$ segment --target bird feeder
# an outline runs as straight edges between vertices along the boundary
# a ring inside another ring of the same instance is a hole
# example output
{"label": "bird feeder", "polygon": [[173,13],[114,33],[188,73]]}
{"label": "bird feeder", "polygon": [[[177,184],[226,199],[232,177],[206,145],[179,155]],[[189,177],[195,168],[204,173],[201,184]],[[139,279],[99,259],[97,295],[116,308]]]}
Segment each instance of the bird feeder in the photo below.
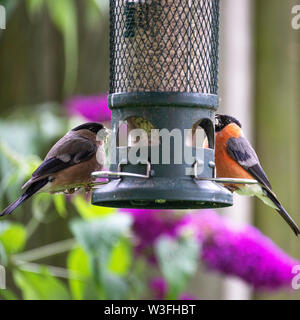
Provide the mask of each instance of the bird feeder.
{"label": "bird feeder", "polygon": [[[131,208],[189,209],[232,206],[232,196],[230,192],[215,181],[214,144],[214,116],[219,104],[217,94],[218,60],[219,0],[110,0],[110,85],[109,106],[112,112],[112,126],[113,138],[111,144],[111,160],[109,172],[95,172],[94,177],[107,177],[110,182],[95,190],[92,197],[92,203],[101,206]],[[200,129],[207,141],[206,147],[197,143],[196,135]]]}

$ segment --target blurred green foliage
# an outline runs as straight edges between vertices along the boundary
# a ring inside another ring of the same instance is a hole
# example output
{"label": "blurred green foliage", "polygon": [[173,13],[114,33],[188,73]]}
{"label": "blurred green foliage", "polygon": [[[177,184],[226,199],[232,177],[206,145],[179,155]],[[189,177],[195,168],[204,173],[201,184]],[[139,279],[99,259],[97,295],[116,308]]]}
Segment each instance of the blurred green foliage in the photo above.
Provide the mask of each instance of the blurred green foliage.
{"label": "blurred green foliage", "polygon": [[[63,37],[65,61],[65,71],[64,90],[65,94],[70,94],[74,89],[76,83],[78,64],[78,17],[79,13],[78,12],[77,1],[71,0],[26,0],[27,8],[29,14],[32,19],[37,15],[41,13],[42,10],[47,10],[51,20]],[[84,5],[86,6],[85,15],[88,27],[93,28],[96,24],[107,11],[109,5],[109,1],[103,0],[85,0]]]}
{"label": "blurred green foliage", "polygon": [[[43,10],[47,11],[52,22],[55,26],[62,36],[64,45],[65,67],[64,92],[67,95],[73,92],[76,84],[78,64],[78,17],[80,13],[78,11],[78,0],[0,0],[0,4],[4,5],[7,11],[8,19],[23,1],[25,1],[29,17],[32,19],[41,14]],[[93,28],[97,23],[107,12],[109,4],[109,1],[105,0],[84,0],[83,2],[85,6],[85,19],[88,27]]]}
{"label": "blurred green foliage", "polygon": [[2,222],[0,226],[0,241],[4,249],[6,254],[9,255],[14,254],[19,252],[24,248],[26,241],[27,237],[27,233],[26,230],[23,225],[15,223],[6,222]]}
{"label": "blurred green foliage", "polygon": [[40,273],[35,273],[26,271],[14,270],[14,278],[16,283],[22,291],[23,299],[34,300],[56,300],[69,299],[70,297],[69,293],[65,285],[60,281],[51,275],[45,267],[41,267],[38,271]]}
{"label": "blurred green foliage", "polygon": [[[135,240],[132,233],[132,217],[119,212],[115,209],[92,206],[89,199],[86,195],[79,193],[71,196],[61,195],[38,194],[19,208],[11,217],[0,219],[0,264],[5,266],[9,276],[8,289],[0,291],[0,297],[5,299],[134,299],[151,296],[148,286],[149,277],[153,275],[154,265],[149,269],[149,263],[145,257],[140,257],[135,254]],[[14,115],[5,121],[1,119],[0,134],[0,197],[1,209],[20,195],[20,188],[42,160],[38,157],[31,154],[45,154],[50,146],[72,126],[76,121],[63,116],[59,111],[58,105],[36,106],[31,114]],[[176,299],[186,286],[189,279],[196,271],[199,251],[195,241],[188,236],[177,241],[164,238],[159,240],[155,251],[160,271],[167,281],[169,288],[168,298]],[[36,235],[41,236],[40,229],[44,225],[51,230],[51,243],[37,247],[34,240]],[[57,223],[67,223],[74,238],[59,240],[60,236],[55,230]],[[51,260],[55,255],[64,255],[65,266],[53,266]],[[46,126],[39,125],[48,122]]]}
{"label": "blurred green foliage", "polygon": [[[6,267],[8,276],[8,289],[0,291],[0,297],[7,299],[21,298],[26,299],[80,299],[121,298],[130,297],[128,275],[132,260],[132,247],[128,237],[131,223],[129,216],[117,216],[116,210],[91,206],[88,199],[80,194],[67,198],[63,195],[39,194],[23,206],[11,217],[0,220],[0,263]],[[53,103],[45,103],[41,105],[31,107],[29,112],[19,108],[5,120],[0,119],[0,209],[4,207],[20,195],[21,187],[41,161],[37,154],[44,156],[52,144],[72,127],[72,120],[65,117],[60,105]],[[78,18],[80,14],[77,1],[69,0],[25,0],[28,15],[32,20],[47,10],[49,18],[62,36],[64,45],[65,65],[64,91],[66,96],[72,92],[76,82],[78,58]],[[59,241],[59,235],[54,232],[51,239],[55,242],[36,248],[36,234],[41,235],[39,230],[44,224],[53,227],[53,221],[65,223],[66,218],[76,240],[74,245],[74,239]],[[84,18],[89,28],[94,28],[107,11],[109,2],[102,0],[86,0],[81,3],[85,6]],[[23,1],[0,0],[7,10],[8,20]],[[45,265],[57,254],[65,254],[65,267]],[[79,218],[73,221],[70,212],[75,212]]]}
{"label": "blurred green foliage", "polygon": [[199,255],[199,245],[192,237],[186,236],[188,237],[183,237],[178,240],[167,237],[163,237],[156,243],[156,250],[163,276],[166,280],[169,288],[168,298],[175,299],[182,293],[185,288],[190,277],[195,274],[198,265]]}
{"label": "blurred green foliage", "polygon": [[[158,273],[164,274],[170,288],[169,298],[176,298],[185,287],[189,279],[195,271],[195,246],[187,239],[181,239],[179,242],[163,239],[157,245],[156,255],[160,271],[144,257],[137,256],[135,250],[136,243],[132,233],[132,220],[129,215],[121,214],[118,210],[92,206],[88,197],[81,193],[70,196],[41,194],[36,195],[19,208],[13,215],[0,219],[0,264],[5,266],[7,273],[7,289],[0,291],[0,299],[133,299],[154,297],[148,287],[149,278]],[[7,110],[8,118],[0,120],[0,208],[2,209],[20,195],[21,187],[40,163],[51,146],[72,127],[78,123],[78,119],[68,118],[60,105],[54,101],[26,108],[18,107]],[[7,10],[8,21],[22,4],[26,3],[26,16],[33,20],[45,13],[62,37],[65,61],[64,66],[64,96],[67,97],[74,92],[78,72],[79,23],[82,18],[88,28],[99,28],[99,22],[108,12],[109,0],[0,0]],[[179,263],[184,257],[184,264]]]}

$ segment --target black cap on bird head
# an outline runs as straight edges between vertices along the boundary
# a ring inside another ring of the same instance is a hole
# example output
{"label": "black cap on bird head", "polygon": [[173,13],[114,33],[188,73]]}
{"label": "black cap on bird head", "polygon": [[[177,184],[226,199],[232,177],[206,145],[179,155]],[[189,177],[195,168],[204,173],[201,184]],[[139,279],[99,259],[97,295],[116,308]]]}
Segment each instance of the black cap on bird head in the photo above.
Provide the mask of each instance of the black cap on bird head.
{"label": "black cap on bird head", "polygon": [[83,130],[83,129],[88,130],[96,134],[105,127],[102,124],[94,122],[89,122],[78,126],[72,129],[72,131],[76,131]]}
{"label": "black cap on bird head", "polygon": [[228,125],[232,123],[234,123],[237,125],[241,128],[242,127],[240,122],[238,120],[231,116],[226,115],[216,114],[215,117],[215,128],[216,132],[218,132],[220,131]]}

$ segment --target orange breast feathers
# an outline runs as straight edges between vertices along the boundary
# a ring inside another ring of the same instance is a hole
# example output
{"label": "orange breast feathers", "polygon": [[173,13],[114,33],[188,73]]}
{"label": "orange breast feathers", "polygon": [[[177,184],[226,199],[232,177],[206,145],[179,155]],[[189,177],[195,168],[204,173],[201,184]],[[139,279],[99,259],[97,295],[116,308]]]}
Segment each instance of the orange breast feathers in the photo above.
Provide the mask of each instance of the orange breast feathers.
{"label": "orange breast feathers", "polygon": [[242,134],[241,130],[235,123],[231,123],[219,132],[216,133],[215,150],[215,161],[216,165],[217,177],[239,178],[246,179],[252,179],[254,178],[233,159],[228,155],[227,148],[227,143],[228,139],[233,138],[239,138]]}
{"label": "orange breast feathers", "polygon": [[[231,123],[219,132],[216,132],[215,137],[215,158],[217,177],[232,178],[253,179],[253,177],[245,170],[234,160],[228,155],[227,150],[227,143],[228,139],[233,137],[238,138],[242,135],[241,130],[235,123]],[[204,148],[208,148],[208,143],[206,138],[203,144]]]}

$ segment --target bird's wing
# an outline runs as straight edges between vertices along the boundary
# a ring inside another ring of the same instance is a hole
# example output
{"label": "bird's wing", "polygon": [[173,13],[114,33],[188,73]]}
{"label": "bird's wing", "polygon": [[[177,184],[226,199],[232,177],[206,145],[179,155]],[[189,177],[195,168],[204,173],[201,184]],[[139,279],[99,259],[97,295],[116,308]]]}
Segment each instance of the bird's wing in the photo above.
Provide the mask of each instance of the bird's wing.
{"label": "bird's wing", "polygon": [[33,177],[49,175],[69,167],[88,160],[96,153],[97,149],[96,144],[92,141],[88,139],[78,136],[71,139],[64,139],[62,142],[61,140],[51,149],[46,158],[44,162],[34,171],[32,175]]}
{"label": "bird's wing", "polygon": [[65,137],[58,141],[52,148],[49,152],[45,159],[39,167],[33,172],[32,177],[22,188],[23,189],[33,184],[32,183],[50,175],[77,164],[88,160],[96,154],[97,148],[96,144],[92,141],[88,139],[78,136],[74,137],[73,135],[72,139]]}
{"label": "bird's wing", "polygon": [[230,138],[227,143],[227,151],[231,158],[238,162],[242,167],[258,181],[261,185],[265,195],[274,203],[277,208],[277,212],[282,216],[292,229],[296,235],[300,235],[300,229],[294,221],[283,207],[272,190],[270,183],[264,171],[261,166],[258,158],[254,150],[246,138],[242,137],[237,138]]}
{"label": "bird's wing", "polygon": [[227,151],[230,157],[234,160],[238,162],[240,166],[241,166],[259,182],[263,186],[270,191],[272,190],[269,180],[267,176],[261,166],[259,160],[255,151],[252,147],[249,142],[245,137],[241,137],[237,138],[231,137],[233,138],[228,139],[227,146]]}

